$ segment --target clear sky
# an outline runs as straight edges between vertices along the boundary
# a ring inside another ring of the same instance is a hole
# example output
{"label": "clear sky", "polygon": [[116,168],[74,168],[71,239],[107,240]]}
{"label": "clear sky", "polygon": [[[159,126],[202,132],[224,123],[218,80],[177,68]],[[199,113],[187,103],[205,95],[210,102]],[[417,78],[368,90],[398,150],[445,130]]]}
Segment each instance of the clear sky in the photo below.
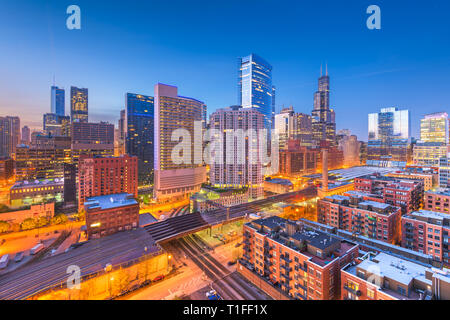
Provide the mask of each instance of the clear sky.
{"label": "clear sky", "polygon": [[[130,0],[124,1],[82,0],[0,0],[0,115],[19,115],[23,123],[36,127],[42,126],[42,114],[50,111],[50,87],[55,76],[57,85],[66,89],[66,113],[69,113],[69,90],[71,85],[89,88],[89,114],[92,121],[105,120],[116,123],[127,92],[153,95],[153,84],[160,82],[178,86],[180,94],[207,102],[208,112],[237,103],[237,58],[255,52],[273,65],[273,82],[277,89],[276,105],[278,110],[292,104],[297,112],[311,113],[321,63],[327,63],[331,80],[331,104],[336,110],[337,129],[349,128],[362,139],[367,139],[367,114],[383,107],[397,106],[411,109],[413,136],[418,137],[419,119],[426,113],[450,110],[450,1],[446,0],[369,0],[324,0],[320,1],[250,0],[203,1],[189,0]],[[73,3],[81,7],[82,30],[67,30],[66,25],[66,8]],[[381,30],[368,30],[366,26],[366,9],[371,3],[381,7]]]}

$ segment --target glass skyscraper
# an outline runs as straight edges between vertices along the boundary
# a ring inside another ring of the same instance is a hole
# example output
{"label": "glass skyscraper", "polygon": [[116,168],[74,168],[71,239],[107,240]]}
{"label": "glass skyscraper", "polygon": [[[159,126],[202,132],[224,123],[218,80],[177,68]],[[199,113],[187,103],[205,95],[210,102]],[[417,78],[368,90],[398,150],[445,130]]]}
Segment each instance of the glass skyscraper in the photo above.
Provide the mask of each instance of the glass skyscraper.
{"label": "glass skyscraper", "polygon": [[250,55],[238,59],[238,104],[245,108],[255,108],[265,116],[265,127],[269,130],[271,129],[274,115],[275,97],[274,98],[275,89],[272,83],[272,66],[263,59],[255,54]]}
{"label": "glass skyscraper", "polygon": [[65,116],[65,90],[57,87],[58,86],[52,86],[51,89],[51,113],[55,114],[59,116]]}
{"label": "glass skyscraper", "polygon": [[411,137],[410,113],[409,110],[402,110],[394,107],[392,108],[384,108],[378,113],[369,114],[368,121],[368,153],[367,164],[386,167],[401,167],[406,165],[408,161],[408,149]]}
{"label": "glass skyscraper", "polygon": [[137,94],[128,93],[126,95],[126,121],[127,125],[126,146],[126,150],[129,155],[138,156],[138,179],[140,185],[147,185],[153,183],[154,165],[154,97]]}
{"label": "glass skyscraper", "polygon": [[78,88],[71,86],[71,122],[88,122],[88,88]]}

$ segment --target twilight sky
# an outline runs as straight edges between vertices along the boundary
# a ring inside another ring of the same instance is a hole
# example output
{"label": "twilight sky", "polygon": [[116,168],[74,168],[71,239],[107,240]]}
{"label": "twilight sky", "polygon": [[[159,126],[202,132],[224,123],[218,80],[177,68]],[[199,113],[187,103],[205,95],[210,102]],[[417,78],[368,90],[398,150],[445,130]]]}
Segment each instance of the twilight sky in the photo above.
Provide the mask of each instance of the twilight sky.
{"label": "twilight sky", "polygon": [[[0,115],[19,115],[23,123],[37,129],[42,126],[42,114],[50,111],[50,87],[55,76],[57,85],[66,89],[66,114],[69,114],[69,90],[71,85],[89,88],[89,114],[92,121],[106,120],[116,124],[120,110],[124,108],[125,92],[153,95],[153,84],[160,82],[178,86],[180,95],[188,96],[207,102],[208,112],[237,103],[237,58],[255,52],[273,65],[273,82],[277,89],[277,111],[292,104],[297,112],[311,113],[321,63],[327,63],[331,80],[331,104],[336,109],[337,129],[349,128],[363,140],[367,140],[367,114],[383,107],[397,106],[412,110],[412,135],[418,138],[419,120],[426,113],[450,110],[450,2],[446,0],[369,0],[322,1],[248,0],[205,1],[189,0],[130,0],[124,1],[82,0],[0,0]],[[81,7],[82,30],[67,30],[66,25],[66,8],[73,3]],[[371,3],[381,7],[381,30],[368,30],[366,26],[366,9]]]}

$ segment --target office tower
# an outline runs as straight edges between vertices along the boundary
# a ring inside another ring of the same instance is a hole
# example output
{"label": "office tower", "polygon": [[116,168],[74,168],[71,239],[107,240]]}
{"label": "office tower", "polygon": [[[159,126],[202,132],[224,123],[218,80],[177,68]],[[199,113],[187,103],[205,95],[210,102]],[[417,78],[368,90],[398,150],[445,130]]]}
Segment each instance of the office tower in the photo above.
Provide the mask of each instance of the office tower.
{"label": "office tower", "polygon": [[439,162],[439,186],[442,188],[450,188],[450,153],[446,155],[446,156],[441,158]]}
{"label": "office tower", "polygon": [[57,87],[58,86],[52,86],[51,89],[51,113],[61,116],[65,116],[65,90]]}
{"label": "office tower", "polygon": [[64,163],[71,163],[72,159],[71,152],[71,141],[70,137],[42,135],[36,135],[33,140],[30,146],[22,145],[17,147],[16,162],[16,180],[52,179],[64,177]]}
{"label": "office tower", "polygon": [[0,117],[0,157],[8,157],[13,158],[15,157],[16,149],[17,145],[20,144],[21,137],[20,130],[20,121],[19,117],[5,116],[7,117]]}
{"label": "office tower", "polygon": [[345,135],[340,139],[339,144],[339,149],[343,151],[344,161],[344,166],[348,167],[359,166],[360,164],[360,147],[361,143],[357,139],[357,135]]}
{"label": "office tower", "polygon": [[88,88],[78,88],[71,86],[71,122],[88,122]]}
{"label": "office tower", "polygon": [[[206,181],[206,169],[201,158],[202,154],[202,143],[193,143],[194,137],[202,134],[202,112],[204,109],[204,103],[195,99],[179,96],[177,87],[161,84],[155,86],[155,156],[155,179],[154,196],[158,199],[168,199],[176,197],[184,197],[191,193],[199,192],[202,184]],[[182,146],[192,157],[186,161],[179,161],[172,158],[172,151],[180,142],[172,140],[172,133],[179,128],[190,135],[183,138]]]}
{"label": "office tower", "polygon": [[450,153],[449,144],[449,123],[448,114],[444,112],[439,112],[441,113],[428,114],[421,120],[420,139],[413,147],[413,162],[415,165],[432,166],[439,166],[440,159],[446,156],[449,151]]}
{"label": "office tower", "polygon": [[244,57],[238,59],[238,104],[245,108],[257,108],[265,117],[265,128],[269,131],[272,127],[274,102],[274,93],[275,89],[272,85],[272,66],[263,59],[255,54]]}
{"label": "office tower", "polygon": [[312,120],[311,116],[306,114],[300,113],[294,113],[292,105],[291,107],[282,109],[280,114],[275,115],[275,130],[279,136],[279,143],[280,149],[286,149],[289,140],[298,140],[301,146],[312,146]]}
{"label": "office tower", "polygon": [[118,150],[118,155],[122,155],[126,154],[126,139],[127,125],[126,114],[126,110],[121,110],[120,113],[120,117],[118,121]]}
{"label": "office tower", "polygon": [[276,106],[275,104],[276,100],[276,87],[274,86],[272,86],[272,128],[270,129],[274,129],[275,114]]}
{"label": "office tower", "polygon": [[138,179],[140,185],[148,185],[153,184],[154,168],[154,118],[155,114],[154,109],[154,98],[149,96],[139,95],[141,94],[126,93],[126,129],[127,133],[126,140],[126,148],[127,154],[137,156],[138,160]]}
{"label": "office tower", "polygon": [[291,140],[288,142],[288,146],[286,150],[280,150],[279,156],[280,174],[290,177],[296,177],[302,175],[314,174],[316,172],[318,157],[319,150],[315,148],[311,148],[302,146],[299,140]]}
{"label": "office tower", "polygon": [[279,146],[281,150],[286,149],[289,139],[291,139],[291,133],[293,126],[294,111],[292,105],[291,107],[282,109],[280,113],[275,115],[274,120],[274,127],[275,131],[278,135],[279,139]]}
{"label": "office tower", "polygon": [[218,110],[211,115],[210,120],[211,129],[224,133],[222,152],[218,152],[214,157],[210,167],[210,180],[212,185],[219,188],[233,188],[235,189],[248,188],[250,198],[258,198],[263,196],[263,178],[261,156],[262,149],[260,145],[260,140],[259,131],[264,129],[264,115],[255,108],[243,108],[239,106],[231,106],[231,107]]}
{"label": "office tower", "polygon": [[328,75],[328,70],[326,70],[326,74],[322,76],[322,68],[318,82],[318,91],[314,95],[314,109],[312,112],[312,129],[313,139],[316,145],[319,145],[321,141],[326,141],[332,144],[335,144],[336,127],[335,120],[335,114],[334,110],[330,109],[330,78]]}
{"label": "office tower", "polygon": [[114,194],[125,193],[131,194],[137,199],[138,187],[137,181],[138,163],[137,157],[125,155],[120,157],[80,157],[78,165],[78,204],[79,208],[83,208],[84,203],[91,197],[101,196]]}
{"label": "office tower", "polygon": [[43,115],[43,125],[44,133],[48,135],[59,136],[70,136],[70,129],[71,125],[69,116],[63,116],[56,114],[52,113],[48,113]]}
{"label": "office tower", "polygon": [[97,123],[79,122],[74,122],[71,126],[71,139],[72,157],[76,163],[81,155],[96,156],[112,156],[114,153],[114,125],[104,122]]}
{"label": "office tower", "polygon": [[22,128],[21,143],[24,144],[29,145],[31,142],[31,132],[29,127],[27,126],[25,126],[23,127]]}
{"label": "office tower", "polygon": [[404,167],[408,161],[408,148],[411,138],[410,114],[408,110],[400,110],[395,107],[390,108],[384,108],[378,113],[369,114],[368,127],[368,147],[367,164],[370,165],[386,167]]}

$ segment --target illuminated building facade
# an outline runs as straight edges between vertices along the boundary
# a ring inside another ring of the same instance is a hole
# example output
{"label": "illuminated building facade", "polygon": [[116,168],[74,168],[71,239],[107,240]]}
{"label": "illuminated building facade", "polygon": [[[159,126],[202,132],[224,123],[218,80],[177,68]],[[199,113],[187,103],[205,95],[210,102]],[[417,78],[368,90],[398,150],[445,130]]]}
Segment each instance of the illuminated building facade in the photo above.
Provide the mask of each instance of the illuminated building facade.
{"label": "illuminated building facade", "polygon": [[275,101],[274,97],[275,89],[272,85],[272,66],[263,59],[255,54],[252,54],[248,56],[240,58],[238,62],[238,105],[239,105],[245,108],[255,108],[264,115],[264,127],[268,130],[272,129],[273,115],[274,105]]}
{"label": "illuminated building facade", "polygon": [[449,152],[446,156],[441,158],[439,164],[439,186],[442,188],[450,188],[450,154]]}
{"label": "illuminated building facade", "polygon": [[4,157],[0,157],[0,186],[7,184],[14,179],[14,160],[10,158]]}
{"label": "illuminated building facade", "polygon": [[409,249],[431,255],[435,261],[443,262],[446,266],[450,266],[448,242],[450,229],[450,216],[446,213],[423,210],[421,210],[407,214],[402,217],[402,246]]}
{"label": "illuminated building facade", "polygon": [[360,166],[360,147],[361,143],[357,139],[356,135],[345,135],[340,139],[339,144],[339,148],[343,153],[344,160],[343,164],[347,167]]}
{"label": "illuminated building facade", "polygon": [[29,145],[31,141],[31,131],[29,127],[28,126],[24,126],[22,129],[21,142],[21,144],[24,144]]}
{"label": "illuminated building facade", "polygon": [[73,161],[76,163],[81,155],[86,156],[114,156],[114,125],[104,122],[97,123],[81,122],[73,122],[71,126],[71,144]]}
{"label": "illuminated building facade", "polygon": [[44,180],[18,181],[10,188],[10,205],[13,207],[20,207],[44,203],[51,202],[63,202],[64,184],[63,179],[46,179]]}
{"label": "illuminated building facade", "polygon": [[[268,279],[266,283],[287,297],[299,300],[327,300],[340,299],[340,283],[339,272],[342,266],[348,264],[358,257],[358,245],[348,241],[339,239],[328,233],[315,229],[310,228],[301,223],[283,219],[277,216],[256,220],[244,225],[243,256],[239,263],[238,271],[250,280],[255,278],[255,273],[262,279]],[[253,281],[257,286],[259,281]]]}
{"label": "illuminated building facade", "polygon": [[137,174],[138,169],[137,166],[138,161],[136,157],[125,155],[120,157],[80,157],[78,167],[78,204],[80,209],[87,198],[112,194],[123,193],[127,193],[132,194],[136,199],[138,191]]}
{"label": "illuminated building facade", "polygon": [[20,131],[20,121],[19,117],[5,116],[7,117],[0,117],[0,157],[9,157],[14,158],[15,156],[17,146],[20,142],[21,138]]}
{"label": "illuminated building facade", "polygon": [[58,86],[52,86],[51,89],[51,113],[55,114],[59,116],[65,116],[65,90],[57,87]]}
{"label": "illuminated building facade", "polygon": [[411,130],[409,110],[400,110],[397,108],[384,108],[378,113],[369,114],[368,135],[369,136],[368,147],[367,164],[370,165],[386,167],[404,167],[408,161],[408,149],[411,138],[410,132]]}
{"label": "illuminated building facade", "polygon": [[138,167],[139,173],[138,178],[141,185],[153,184],[154,152],[154,99],[153,97],[136,94],[127,93],[126,98],[126,132],[127,130],[126,144],[127,154],[137,156],[138,160]]}
{"label": "illuminated building facade", "polygon": [[318,83],[318,91],[314,95],[314,109],[312,112],[312,130],[313,140],[317,146],[322,141],[326,141],[329,143],[334,145],[336,142],[336,131],[335,114],[334,110],[330,109],[330,78],[327,70],[325,75],[322,75],[322,68],[321,73]]}
{"label": "illuminated building facade", "polygon": [[88,88],[78,88],[71,86],[71,122],[88,122]]}
{"label": "illuminated building facade", "polygon": [[[264,115],[255,108],[243,108],[239,106],[231,106],[231,107],[218,110],[211,115],[210,120],[210,128],[219,132],[225,133],[224,139],[218,143],[222,143],[222,152],[216,154],[210,166],[210,179],[211,185],[220,188],[232,188],[239,189],[245,187],[249,188],[249,194],[250,198],[259,198],[263,196],[263,176],[261,158],[260,138],[259,134],[260,130],[264,129]],[[240,130],[245,136],[237,134]],[[232,150],[227,149],[231,146]]]}
{"label": "illuminated building facade", "polygon": [[16,180],[48,179],[63,178],[64,176],[64,163],[72,163],[71,141],[70,137],[42,135],[37,135],[30,146],[23,145],[17,146],[16,165]]}
{"label": "illuminated building facade", "polygon": [[400,228],[401,208],[375,201],[365,200],[363,196],[356,193],[347,192],[347,196],[338,195],[328,196],[323,199],[318,200],[318,222],[350,232],[359,234],[377,240],[395,244],[400,242]]}
{"label": "illuminated building facade", "polygon": [[296,140],[300,142],[301,146],[312,146],[312,120],[311,116],[306,114],[300,113],[296,113],[293,111],[293,107],[285,108],[286,109],[281,110],[280,114],[275,115],[275,130],[279,137],[279,143],[280,149],[287,149],[289,140]]}
{"label": "illuminated building facade", "polygon": [[71,125],[69,116],[63,116],[56,114],[52,113],[48,113],[43,115],[43,127],[45,134],[56,136],[70,136],[70,129]]}
{"label": "illuminated building facade", "polygon": [[[202,143],[194,143],[194,139],[201,136],[203,132],[202,123],[202,117],[205,104],[197,99],[178,96],[178,87],[161,84],[155,85],[155,139],[155,179],[154,196],[160,200],[169,199],[175,197],[184,197],[199,191],[202,185],[206,180],[206,169],[201,158],[202,153]],[[185,162],[177,163],[172,157],[172,151],[180,142],[172,140],[172,133],[178,129],[182,129],[184,133],[188,134],[191,141],[183,141],[182,145],[185,149],[190,151],[191,158]]]}
{"label": "illuminated building facade", "polygon": [[86,222],[88,239],[95,239],[118,232],[133,229],[139,227],[139,205],[132,194],[121,193],[102,196],[92,197],[86,200],[84,207],[86,211]]}
{"label": "illuminated building facade", "polygon": [[439,212],[449,214],[450,212],[450,189],[439,188],[434,191],[429,191],[425,193],[424,206],[424,210]]}
{"label": "illuminated building facade", "polygon": [[301,146],[301,143],[297,140],[290,140],[288,144],[288,149],[280,151],[279,156],[280,174],[290,177],[295,177],[295,176],[312,174],[316,172],[318,159],[318,155],[319,151],[317,149]]}

